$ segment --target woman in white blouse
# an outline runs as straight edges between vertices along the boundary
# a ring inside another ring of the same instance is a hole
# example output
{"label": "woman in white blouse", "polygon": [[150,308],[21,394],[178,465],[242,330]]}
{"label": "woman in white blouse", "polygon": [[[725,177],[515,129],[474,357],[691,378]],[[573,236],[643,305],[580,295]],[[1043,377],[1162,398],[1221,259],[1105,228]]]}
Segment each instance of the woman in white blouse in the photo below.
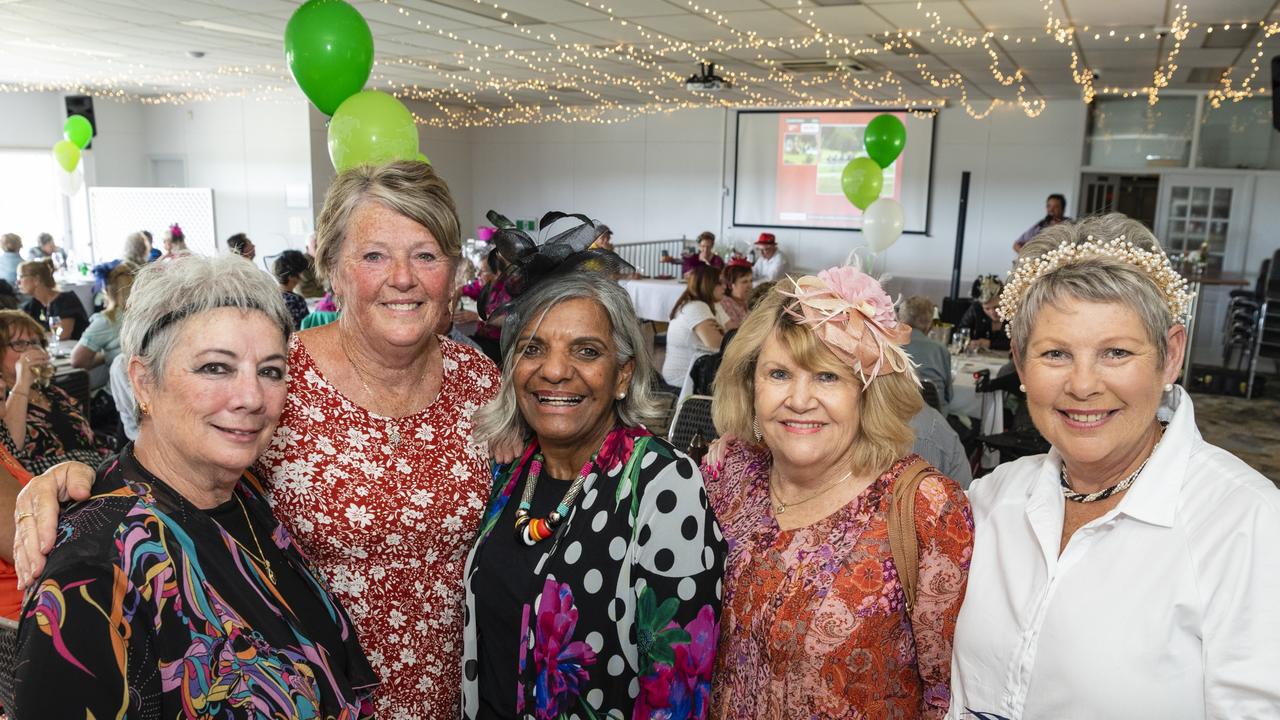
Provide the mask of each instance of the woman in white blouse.
{"label": "woman in white blouse", "polygon": [[950,718],[1148,719],[1280,718],[1280,615],[1273,611],[1280,589],[1275,553],[1280,544],[1280,490],[1229,452],[1205,443],[1197,430],[1190,396],[1174,383],[1188,342],[1184,320],[1190,297],[1153,236],[1142,225],[1119,214],[1051,227],[1025,246],[1000,300],[1032,418],[1053,449],[1046,455],[1019,459],[974,482],[969,492],[977,531],[967,593],[955,635]]}
{"label": "woman in white blouse", "polygon": [[687,287],[674,306],[667,332],[666,353],[662,369],[663,380],[674,388],[681,388],[694,360],[701,355],[718,352],[723,338],[723,330],[716,319],[715,306],[725,293],[720,281],[720,269],[708,266],[694,268],[687,276]]}

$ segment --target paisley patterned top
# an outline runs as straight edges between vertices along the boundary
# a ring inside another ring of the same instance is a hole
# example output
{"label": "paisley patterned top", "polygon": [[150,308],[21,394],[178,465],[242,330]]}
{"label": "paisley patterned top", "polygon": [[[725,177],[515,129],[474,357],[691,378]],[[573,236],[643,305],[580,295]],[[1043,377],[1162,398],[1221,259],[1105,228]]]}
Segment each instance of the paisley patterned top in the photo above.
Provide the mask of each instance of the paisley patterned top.
{"label": "paisley patterned top", "polygon": [[[690,459],[641,428],[615,428],[596,455],[579,496],[533,568],[505,562],[511,573],[527,573],[523,603],[509,609],[519,620],[519,653],[505,658],[479,657],[483,628],[476,625],[478,571],[493,572],[505,563],[483,557],[499,544],[486,542],[496,533],[513,533],[505,507],[518,501],[537,445],[527,448],[520,461],[498,469],[479,538],[468,559],[463,712],[467,719],[481,717],[480,694],[512,693],[517,717],[541,719],[707,718],[711,677],[715,661],[725,544],[696,467]],[[511,687],[479,687],[479,662],[497,664],[516,680]]]}
{"label": "paisley patterned top", "polygon": [[[370,694],[376,682],[347,617],[289,536],[271,515],[252,476],[246,474],[234,491],[250,526],[263,529],[257,555],[215,520],[147,471],[134,459],[131,445],[99,471],[91,498],[62,515],[57,542],[41,579],[28,594],[20,623],[15,666],[15,716],[34,718],[199,717],[222,718],[294,717],[351,720],[371,716]],[[275,579],[267,575],[260,559],[264,556]]]}
{"label": "paisley patterned top", "polygon": [[289,348],[289,391],[276,435],[256,465],[267,484],[274,510],[318,567],[352,616],[371,663],[383,680],[374,698],[379,720],[440,719],[456,717],[460,707],[463,565],[478,527],[491,478],[487,448],[472,442],[472,413],[495,396],[499,380],[496,367],[476,349],[440,338],[443,375],[438,399],[420,413],[397,419],[372,414],[344,396],[325,379],[297,335]]}
{"label": "paisley patterned top", "polygon": [[918,456],[904,456],[845,507],[809,526],[783,532],[773,518],[768,486],[772,455],[740,442],[728,446],[722,465],[706,469],[710,497],[729,544],[720,655],[717,667],[713,717],[723,720],[781,720],[785,718],[942,718],[948,710],[952,640],[966,582],[973,542],[973,517],[966,495],[954,481],[940,475],[924,478],[916,494],[915,519],[920,554],[917,602],[909,616],[889,545],[886,514],[894,481]]}

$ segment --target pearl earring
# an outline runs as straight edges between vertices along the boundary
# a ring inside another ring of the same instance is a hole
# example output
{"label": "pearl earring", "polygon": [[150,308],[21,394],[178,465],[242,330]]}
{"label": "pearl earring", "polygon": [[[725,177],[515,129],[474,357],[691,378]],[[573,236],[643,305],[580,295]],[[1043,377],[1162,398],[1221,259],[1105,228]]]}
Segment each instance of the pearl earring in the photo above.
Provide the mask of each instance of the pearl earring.
{"label": "pearl earring", "polygon": [[1170,383],[1164,385],[1164,390],[1165,392],[1169,392],[1173,390],[1174,385]]}
{"label": "pearl earring", "polygon": [[1020,392],[1021,392],[1025,393],[1027,389],[1025,385],[1026,384],[1020,384],[1019,387]]}
{"label": "pearl earring", "polygon": [[626,396],[626,392],[621,392],[617,397],[618,401],[625,400]]}

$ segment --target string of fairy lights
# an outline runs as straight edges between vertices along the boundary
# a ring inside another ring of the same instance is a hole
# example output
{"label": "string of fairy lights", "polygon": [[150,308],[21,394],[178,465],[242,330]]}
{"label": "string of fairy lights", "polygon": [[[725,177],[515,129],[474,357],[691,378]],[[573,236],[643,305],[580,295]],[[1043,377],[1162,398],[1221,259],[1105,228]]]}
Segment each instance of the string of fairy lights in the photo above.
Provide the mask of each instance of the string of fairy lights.
{"label": "string of fairy lights", "polygon": [[[735,28],[725,15],[694,0],[685,0],[687,10],[717,27],[723,36],[699,43],[677,38],[636,20],[621,16],[604,0],[570,0],[615,25],[618,40],[587,43],[558,37],[544,26],[524,26],[497,2],[472,0],[521,39],[544,44],[537,48],[480,42],[434,24],[432,16],[387,0],[380,0],[402,18],[401,24],[459,46],[444,61],[380,54],[369,84],[427,108],[414,116],[420,124],[442,128],[485,127],[558,121],[613,124],[641,116],[694,108],[895,107],[926,115],[951,104],[980,119],[1000,108],[1012,108],[1034,118],[1047,107],[1033,75],[1017,64],[1007,49],[1035,45],[1059,46],[1070,52],[1070,74],[1087,104],[1099,95],[1146,99],[1153,106],[1175,75],[1184,41],[1193,30],[1249,33],[1248,61],[1226,71],[1206,96],[1213,108],[1267,93],[1257,79],[1269,39],[1280,33],[1280,21],[1203,23],[1191,20],[1187,4],[1173,4],[1171,23],[1165,32],[1072,24],[1055,14],[1056,0],[1041,0],[1046,22],[1037,31],[1002,32],[953,26],[918,0],[921,26],[872,35],[845,36],[825,29],[814,7],[801,0],[783,12],[808,29],[804,35],[777,37]],[[294,99],[298,94],[284,62],[223,66],[212,69],[157,72],[146,65],[95,57],[99,71],[75,80],[0,83],[0,92],[60,91],[149,104],[182,104],[229,97]],[[1098,71],[1086,64],[1082,37],[1125,45],[1158,43],[1160,56],[1149,83],[1140,87],[1096,86]],[[683,79],[695,64],[729,57],[731,66],[717,69],[733,86],[722,94],[686,91]],[[926,48],[983,51],[990,80],[978,82]],[[780,52],[809,59],[819,54],[826,67],[798,75],[777,57]],[[0,59],[16,54],[0,45]]]}

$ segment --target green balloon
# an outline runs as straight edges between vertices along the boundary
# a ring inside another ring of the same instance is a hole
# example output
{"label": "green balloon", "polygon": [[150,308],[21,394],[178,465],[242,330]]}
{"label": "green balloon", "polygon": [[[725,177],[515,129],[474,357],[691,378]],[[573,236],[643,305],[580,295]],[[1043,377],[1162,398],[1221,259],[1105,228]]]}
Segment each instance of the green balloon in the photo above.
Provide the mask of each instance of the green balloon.
{"label": "green balloon", "polygon": [[78,149],[83,149],[92,141],[93,131],[92,125],[86,118],[80,115],[70,115],[64,123],[63,130],[64,138],[76,145]]}
{"label": "green balloon", "polygon": [[344,101],[362,89],[370,74],[374,58],[373,38],[367,22],[355,8],[342,0],[310,0],[294,12],[285,29],[285,47],[287,63],[297,84],[320,111],[332,116]]}
{"label": "green balloon", "polygon": [[842,173],[842,190],[847,199],[858,208],[865,211],[869,205],[879,198],[883,184],[883,169],[873,160],[867,157],[859,157],[849,162],[845,167]]}
{"label": "green balloon", "polygon": [[69,140],[63,140],[56,143],[53,147],[53,155],[60,166],[67,172],[71,172],[75,169],[79,162],[81,154],[80,148],[73,142]]}
{"label": "green balloon", "polygon": [[429,158],[423,153],[419,152],[417,155],[417,160],[422,163],[427,164],[431,164]]}
{"label": "green balloon", "polygon": [[410,111],[395,97],[381,91],[364,91],[351,96],[338,107],[329,123],[328,134],[329,153],[334,166],[339,173],[361,164],[380,164],[396,160],[419,160],[417,127]]}
{"label": "green balloon", "polygon": [[864,145],[869,156],[882,168],[886,168],[896,160],[905,147],[906,133],[905,126],[898,117],[888,114],[881,114],[876,117],[867,125],[864,135]]}

